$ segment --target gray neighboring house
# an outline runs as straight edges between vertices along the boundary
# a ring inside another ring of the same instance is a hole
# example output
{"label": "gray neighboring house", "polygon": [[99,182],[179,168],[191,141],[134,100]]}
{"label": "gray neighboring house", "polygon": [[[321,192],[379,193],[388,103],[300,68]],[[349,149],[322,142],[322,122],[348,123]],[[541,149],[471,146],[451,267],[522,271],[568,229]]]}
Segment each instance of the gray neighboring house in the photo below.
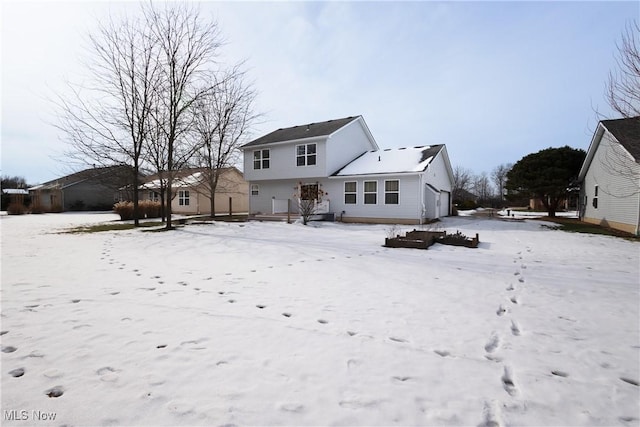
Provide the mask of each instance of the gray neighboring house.
{"label": "gray neighboring house", "polygon": [[249,182],[249,210],[251,215],[272,215],[285,214],[289,211],[297,214],[299,199],[315,200],[317,214],[327,213],[344,222],[397,223],[418,224],[450,214],[453,174],[445,145],[420,146],[392,149],[380,149],[361,115],[276,130],[243,146],[245,179]]}
{"label": "gray neighboring house", "polygon": [[131,168],[126,166],[111,166],[105,167],[91,168],[34,186],[28,189],[31,200],[32,209],[36,208],[45,212],[55,212],[75,210],[111,210],[120,197],[120,189],[129,186],[132,178]]}
{"label": "gray neighboring house", "polygon": [[584,162],[579,173],[579,179],[581,183],[580,198],[580,220],[587,222],[606,226],[640,236],[640,117],[600,121],[591,142]]}

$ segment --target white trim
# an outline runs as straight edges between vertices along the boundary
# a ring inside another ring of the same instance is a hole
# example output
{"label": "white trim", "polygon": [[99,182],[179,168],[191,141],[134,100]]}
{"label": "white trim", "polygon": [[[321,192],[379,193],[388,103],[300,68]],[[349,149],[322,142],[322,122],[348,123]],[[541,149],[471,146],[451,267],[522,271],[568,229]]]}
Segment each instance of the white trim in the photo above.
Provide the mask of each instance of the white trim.
{"label": "white trim", "polygon": [[[388,180],[384,180],[383,195],[384,193],[384,205],[394,205],[399,206],[400,204],[400,179],[386,179]],[[387,182],[391,182],[394,181],[398,183],[397,187],[398,187],[396,191],[387,191],[387,190],[386,186]],[[395,203],[387,203],[386,197],[387,193],[392,194],[397,194],[397,202]]]}
{"label": "white trim", "polygon": [[[352,181],[344,181],[343,184],[343,204],[346,205],[350,205],[357,206],[358,204],[358,182],[359,181],[356,180]],[[346,200],[346,196],[347,194],[351,195],[351,194],[355,195],[355,199],[356,197],[355,203],[347,203]],[[346,189],[346,184],[348,183],[354,183],[355,185],[355,191],[351,192],[347,192]]]}
{"label": "white trim", "polygon": [[[379,189],[378,180],[371,180],[367,181],[363,181],[363,205],[378,205]],[[376,189],[375,193],[373,192],[367,192],[366,189],[366,183],[368,183],[369,182],[374,182],[376,185]],[[376,196],[376,203],[367,203],[366,200],[366,195],[369,194],[375,194]]]}

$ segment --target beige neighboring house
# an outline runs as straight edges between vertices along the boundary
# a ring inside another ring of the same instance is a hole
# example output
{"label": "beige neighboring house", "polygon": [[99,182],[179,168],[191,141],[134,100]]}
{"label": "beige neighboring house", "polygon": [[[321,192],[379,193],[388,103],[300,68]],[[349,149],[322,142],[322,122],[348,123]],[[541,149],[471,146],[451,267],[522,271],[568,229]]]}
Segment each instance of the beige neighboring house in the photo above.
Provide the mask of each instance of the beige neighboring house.
{"label": "beige neighboring house", "polygon": [[[172,183],[173,197],[171,207],[173,213],[188,215],[209,215],[211,211],[210,192],[206,177],[206,171],[201,168],[179,170]],[[228,214],[230,205],[233,214],[242,214],[248,212],[249,204],[249,185],[244,179],[242,174],[235,166],[223,169],[216,189],[215,200],[215,214]],[[161,181],[157,174],[145,178],[145,182],[140,187],[140,200],[149,200],[160,201],[160,193]]]}

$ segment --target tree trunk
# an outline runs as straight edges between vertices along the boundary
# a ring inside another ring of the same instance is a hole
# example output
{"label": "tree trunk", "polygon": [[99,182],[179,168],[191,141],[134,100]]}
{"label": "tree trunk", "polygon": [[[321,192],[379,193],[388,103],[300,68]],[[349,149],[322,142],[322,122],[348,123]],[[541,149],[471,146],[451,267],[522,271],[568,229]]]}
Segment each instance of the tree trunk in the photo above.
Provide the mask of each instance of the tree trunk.
{"label": "tree trunk", "polygon": [[134,226],[137,227],[139,226],[139,209],[138,207],[139,203],[138,198],[139,200],[139,190],[138,185],[139,177],[137,161],[136,160],[133,170],[133,200],[134,210],[133,214],[134,222]]}

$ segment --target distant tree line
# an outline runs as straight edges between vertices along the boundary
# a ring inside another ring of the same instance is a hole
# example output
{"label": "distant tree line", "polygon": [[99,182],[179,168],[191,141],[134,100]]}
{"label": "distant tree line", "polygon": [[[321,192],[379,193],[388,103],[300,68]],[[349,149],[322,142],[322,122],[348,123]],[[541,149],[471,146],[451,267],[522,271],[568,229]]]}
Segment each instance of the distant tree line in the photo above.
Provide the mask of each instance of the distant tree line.
{"label": "distant tree line", "polygon": [[160,196],[167,228],[171,228],[171,199],[175,197],[173,186],[176,172],[187,167],[202,167],[202,183],[208,188],[214,216],[214,197],[219,185],[219,175],[222,169],[235,164],[239,148],[258,115],[253,111],[256,92],[248,81],[242,63],[226,66],[217,62],[223,42],[217,23],[203,18],[197,6],[189,3],[148,3],[141,4],[140,14],[116,20],[112,18],[101,24],[96,32],[90,34],[87,60],[88,82],[70,83],[70,93],[59,95],[56,104],[60,112],[57,127],[63,131],[70,148],[68,158],[87,164],[112,165],[126,165],[130,167],[134,209],[134,222],[138,225],[138,205],[141,172],[155,173],[160,181]]}

